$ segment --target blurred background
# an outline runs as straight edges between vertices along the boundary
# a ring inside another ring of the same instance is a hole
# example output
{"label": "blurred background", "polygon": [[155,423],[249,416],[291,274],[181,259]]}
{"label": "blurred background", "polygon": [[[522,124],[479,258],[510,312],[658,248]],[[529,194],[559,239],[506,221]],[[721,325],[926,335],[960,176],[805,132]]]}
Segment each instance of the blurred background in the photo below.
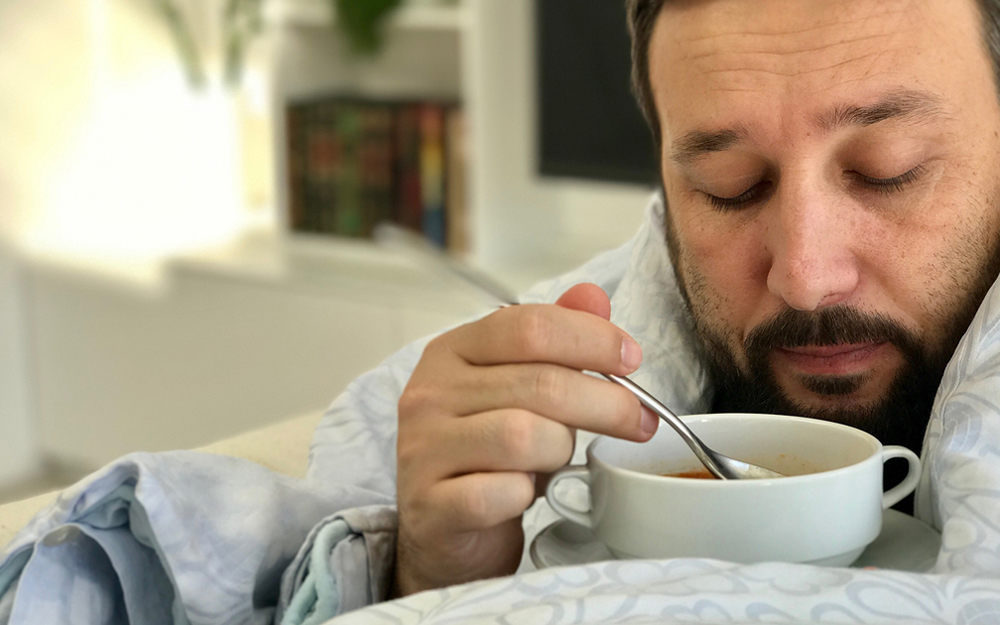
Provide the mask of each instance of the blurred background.
{"label": "blurred background", "polygon": [[62,486],[130,451],[190,448],[326,407],[348,382],[412,340],[487,310],[494,304],[404,255],[377,247],[369,238],[375,223],[393,221],[519,291],[627,241],[639,225],[656,176],[648,133],[628,91],[629,50],[622,0],[3,0],[0,4],[0,503]]}

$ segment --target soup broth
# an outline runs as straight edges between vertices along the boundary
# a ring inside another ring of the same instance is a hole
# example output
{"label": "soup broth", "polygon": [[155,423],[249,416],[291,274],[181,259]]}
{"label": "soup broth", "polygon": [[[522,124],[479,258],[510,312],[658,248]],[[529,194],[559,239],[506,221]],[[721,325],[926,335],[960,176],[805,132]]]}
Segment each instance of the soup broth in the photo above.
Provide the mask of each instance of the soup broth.
{"label": "soup broth", "polygon": [[697,469],[677,472],[665,473],[661,474],[662,476],[669,477],[699,479],[717,479],[714,475],[705,468]]}
{"label": "soup broth", "polygon": [[[792,455],[780,454],[774,457],[764,458],[750,458],[749,461],[759,465],[776,471],[785,476],[796,476],[819,472],[821,469]],[[664,470],[668,467],[662,466],[658,467],[650,467],[643,472],[653,473],[661,476],[694,479],[718,479],[703,467],[681,469],[669,467],[673,470]]]}

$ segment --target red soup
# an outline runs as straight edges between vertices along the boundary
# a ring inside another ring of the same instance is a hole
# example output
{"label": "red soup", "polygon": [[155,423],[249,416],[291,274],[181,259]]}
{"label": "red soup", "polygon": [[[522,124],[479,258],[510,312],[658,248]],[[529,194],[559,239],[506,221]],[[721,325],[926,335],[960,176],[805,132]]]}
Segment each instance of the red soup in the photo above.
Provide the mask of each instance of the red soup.
{"label": "red soup", "polygon": [[702,468],[693,470],[662,474],[663,476],[670,477],[684,478],[701,479],[718,479],[706,469]]}

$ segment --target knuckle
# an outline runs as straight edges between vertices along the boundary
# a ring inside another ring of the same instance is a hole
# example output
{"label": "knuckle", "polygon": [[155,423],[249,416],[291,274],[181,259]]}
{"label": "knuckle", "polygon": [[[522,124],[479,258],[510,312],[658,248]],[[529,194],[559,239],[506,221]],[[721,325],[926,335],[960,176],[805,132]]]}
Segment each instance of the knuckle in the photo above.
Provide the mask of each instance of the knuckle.
{"label": "knuckle", "polygon": [[401,536],[405,535],[418,544],[422,542],[421,538],[433,533],[433,526],[429,521],[431,515],[429,510],[430,506],[422,496],[410,495],[405,498],[401,498],[399,502],[399,530]]}
{"label": "knuckle", "polygon": [[419,437],[409,436],[405,436],[401,434],[397,439],[397,462],[400,469],[405,469],[418,462],[425,454],[425,446]]}
{"label": "knuckle", "polygon": [[417,392],[408,386],[401,395],[397,405],[398,416],[401,421],[418,411],[421,406],[423,400]]}
{"label": "knuckle", "polygon": [[[397,496],[398,508],[401,512],[406,512],[407,521],[410,520],[412,512],[420,508],[423,498],[417,496],[407,488],[399,488]],[[419,518],[419,514],[412,518]],[[400,525],[403,525],[401,521]]]}
{"label": "knuckle", "polygon": [[435,368],[446,365],[454,360],[455,356],[453,349],[454,336],[452,336],[458,329],[435,336],[424,347],[417,366],[417,370],[431,368]]}
{"label": "knuckle", "polygon": [[486,524],[488,520],[490,509],[488,499],[483,488],[476,485],[472,485],[460,491],[457,504],[459,514],[465,517],[471,524],[481,526]]}
{"label": "knuckle", "polygon": [[[533,459],[530,465],[533,470],[544,473],[551,473],[561,468],[571,461],[574,449],[574,435],[572,429],[561,424],[556,424],[545,438],[544,446],[539,445],[540,450],[537,459]],[[534,484],[531,489],[534,490]]]}
{"label": "knuckle", "polygon": [[529,357],[537,357],[545,354],[551,342],[552,324],[547,315],[543,306],[524,306],[519,312],[516,322],[516,340],[520,351]]}
{"label": "knuckle", "polygon": [[519,486],[517,490],[516,497],[517,506],[522,512],[534,503],[535,495],[535,486],[531,479],[525,473],[519,481]]}
{"label": "knuckle", "polygon": [[516,462],[530,459],[535,446],[534,443],[537,431],[536,418],[532,414],[522,411],[515,410],[510,412],[502,421],[499,436],[500,440],[499,444],[507,456]]}
{"label": "knuckle", "polygon": [[406,387],[401,395],[397,405],[398,415],[401,420],[412,416],[421,413],[434,403],[437,397],[437,393],[425,384],[415,383],[411,383]]}
{"label": "knuckle", "polygon": [[530,507],[535,501],[535,484],[531,480],[526,473],[521,473],[519,479],[514,483],[510,493],[511,503],[516,509],[522,513]]}
{"label": "knuckle", "polygon": [[569,463],[572,459],[573,453],[575,449],[575,432],[571,428],[563,426],[560,431],[559,440],[560,451],[558,467],[560,467]]}
{"label": "knuckle", "polygon": [[431,339],[424,348],[422,356],[427,357],[434,357],[448,349],[447,344],[449,337],[449,333],[443,333]]}
{"label": "knuckle", "polygon": [[548,366],[539,366],[534,368],[532,383],[532,388],[534,396],[546,406],[554,406],[559,405],[566,397],[566,382],[560,371],[556,368]]}

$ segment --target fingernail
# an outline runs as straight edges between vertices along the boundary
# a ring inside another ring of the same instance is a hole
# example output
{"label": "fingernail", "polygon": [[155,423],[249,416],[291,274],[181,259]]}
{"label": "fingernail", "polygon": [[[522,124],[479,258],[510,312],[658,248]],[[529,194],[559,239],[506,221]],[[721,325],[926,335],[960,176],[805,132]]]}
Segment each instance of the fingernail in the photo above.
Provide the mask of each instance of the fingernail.
{"label": "fingernail", "polygon": [[641,428],[643,433],[651,437],[657,431],[659,418],[650,410],[645,406],[641,406]]}
{"label": "fingernail", "polygon": [[622,363],[629,371],[633,371],[640,366],[642,359],[642,350],[636,341],[630,337],[627,336],[622,339],[621,354],[621,359]]}

